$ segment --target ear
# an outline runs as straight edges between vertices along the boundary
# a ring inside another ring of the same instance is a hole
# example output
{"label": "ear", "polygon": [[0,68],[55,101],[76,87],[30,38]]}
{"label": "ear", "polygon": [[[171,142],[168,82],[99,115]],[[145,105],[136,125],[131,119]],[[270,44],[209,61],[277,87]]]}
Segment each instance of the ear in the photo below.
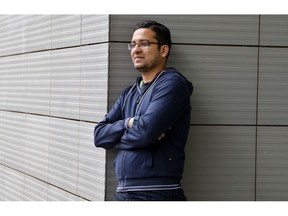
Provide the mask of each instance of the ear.
{"label": "ear", "polygon": [[161,53],[162,57],[166,57],[168,55],[169,51],[169,46],[167,45],[162,45],[161,48]]}

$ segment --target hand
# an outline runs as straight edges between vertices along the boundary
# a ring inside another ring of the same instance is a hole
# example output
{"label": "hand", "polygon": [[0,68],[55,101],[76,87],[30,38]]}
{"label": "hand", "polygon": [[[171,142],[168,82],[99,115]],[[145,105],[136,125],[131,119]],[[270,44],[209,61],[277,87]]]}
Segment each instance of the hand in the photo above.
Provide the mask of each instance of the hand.
{"label": "hand", "polygon": [[132,128],[134,120],[134,117],[133,117],[129,119],[128,126],[130,128]]}
{"label": "hand", "polygon": [[165,133],[162,133],[158,138],[157,140],[159,141],[165,137]]}

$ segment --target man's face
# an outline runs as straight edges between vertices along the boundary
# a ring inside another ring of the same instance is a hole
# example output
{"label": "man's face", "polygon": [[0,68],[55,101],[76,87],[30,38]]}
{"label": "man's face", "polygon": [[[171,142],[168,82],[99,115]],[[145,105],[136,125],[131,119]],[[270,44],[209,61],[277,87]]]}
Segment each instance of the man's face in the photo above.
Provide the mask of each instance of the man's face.
{"label": "man's face", "polygon": [[[161,47],[159,51],[158,46],[158,44],[149,44],[149,46],[147,47],[139,47],[138,45],[133,49],[131,51],[131,56],[134,67],[138,70],[143,73],[148,72],[159,66],[161,64],[163,64],[163,60],[165,63],[165,57],[164,59],[161,55]],[[132,37],[131,43],[139,43],[142,41],[154,42],[158,43],[158,42],[155,37],[155,33],[152,29],[148,28],[140,28],[135,31]]]}

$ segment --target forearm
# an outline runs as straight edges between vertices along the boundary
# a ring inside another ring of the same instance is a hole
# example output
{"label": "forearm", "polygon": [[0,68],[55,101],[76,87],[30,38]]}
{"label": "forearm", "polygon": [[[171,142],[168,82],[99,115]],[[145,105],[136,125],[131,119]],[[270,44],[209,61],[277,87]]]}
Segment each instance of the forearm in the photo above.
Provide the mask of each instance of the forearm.
{"label": "forearm", "polygon": [[130,118],[130,125],[132,125],[129,129],[125,131],[123,135],[119,141],[118,146],[119,149],[134,149],[141,148],[146,146],[151,145],[159,141],[165,137],[167,130],[168,132],[171,128],[170,123],[166,124],[170,126],[167,126],[163,124],[157,124],[158,120],[159,119],[154,119],[154,122],[147,120],[144,115],[142,119],[140,116],[140,118],[135,124],[134,118]]}
{"label": "forearm", "polygon": [[101,147],[107,149],[114,147],[119,141],[123,135],[124,131],[126,130],[125,123],[126,122],[127,124],[127,120],[123,119],[122,120],[121,107],[121,95],[107,115],[105,115],[104,119],[95,126],[94,131],[94,143],[96,147]]}
{"label": "forearm", "polygon": [[94,143],[96,147],[101,147],[107,149],[114,147],[119,141],[123,135],[126,129],[125,124],[125,120],[119,120],[113,123],[101,122],[95,126],[94,133]]}

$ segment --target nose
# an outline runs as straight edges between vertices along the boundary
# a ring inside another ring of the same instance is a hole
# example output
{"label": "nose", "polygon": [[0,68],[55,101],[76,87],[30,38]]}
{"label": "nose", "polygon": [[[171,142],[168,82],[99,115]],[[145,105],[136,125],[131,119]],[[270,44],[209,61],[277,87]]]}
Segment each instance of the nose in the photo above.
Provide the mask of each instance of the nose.
{"label": "nose", "polygon": [[136,47],[132,50],[135,52],[137,52],[142,51],[141,47],[138,43],[134,46]]}

